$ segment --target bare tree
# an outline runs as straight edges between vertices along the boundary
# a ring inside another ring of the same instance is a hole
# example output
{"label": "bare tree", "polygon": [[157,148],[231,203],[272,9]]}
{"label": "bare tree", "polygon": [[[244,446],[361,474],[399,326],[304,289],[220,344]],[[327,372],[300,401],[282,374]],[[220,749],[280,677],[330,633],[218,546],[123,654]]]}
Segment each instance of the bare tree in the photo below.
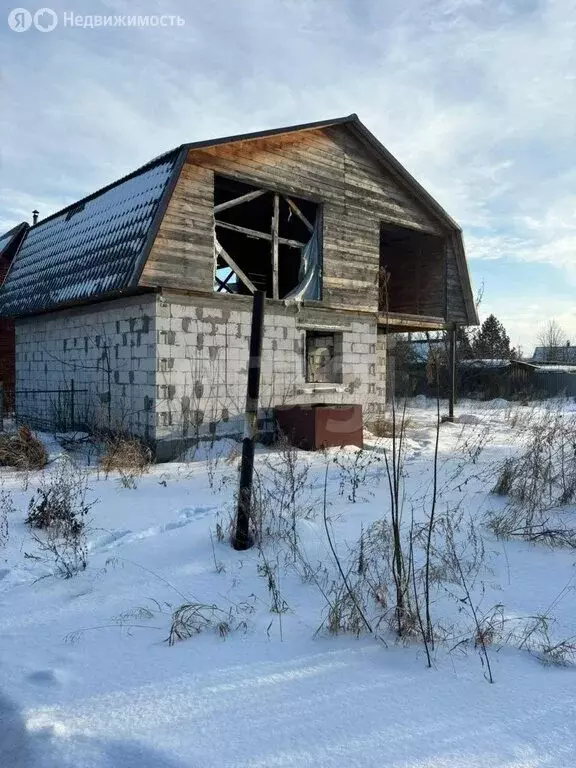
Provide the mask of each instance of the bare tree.
{"label": "bare tree", "polygon": [[563,346],[565,338],[565,333],[555,319],[549,319],[541,328],[538,333],[537,340],[539,345],[544,347],[545,361],[553,360],[555,354],[554,349]]}

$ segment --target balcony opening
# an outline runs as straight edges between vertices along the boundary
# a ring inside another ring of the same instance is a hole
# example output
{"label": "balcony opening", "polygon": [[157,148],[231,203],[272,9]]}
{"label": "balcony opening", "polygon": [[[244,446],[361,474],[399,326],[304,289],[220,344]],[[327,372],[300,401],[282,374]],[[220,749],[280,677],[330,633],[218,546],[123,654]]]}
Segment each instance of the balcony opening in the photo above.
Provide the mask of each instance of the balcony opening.
{"label": "balcony opening", "polygon": [[380,241],[379,312],[384,312],[444,317],[445,313],[445,272],[446,240],[441,236],[392,225],[381,225]]}
{"label": "balcony opening", "polygon": [[239,181],[215,175],[214,202],[215,292],[249,296],[257,290],[263,290],[270,299],[320,300],[321,294],[321,207],[317,203],[267,190]]}

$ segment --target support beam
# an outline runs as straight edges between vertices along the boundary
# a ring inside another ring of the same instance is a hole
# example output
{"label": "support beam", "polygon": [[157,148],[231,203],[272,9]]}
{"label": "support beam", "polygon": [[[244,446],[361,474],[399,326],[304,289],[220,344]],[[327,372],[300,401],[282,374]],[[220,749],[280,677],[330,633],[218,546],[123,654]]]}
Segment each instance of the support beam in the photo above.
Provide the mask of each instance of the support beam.
{"label": "support beam", "polygon": [[272,266],[273,288],[273,299],[279,299],[279,194],[274,194],[274,202],[272,222],[271,233],[272,231]]}
{"label": "support beam", "polygon": [[254,294],[249,353],[247,389],[245,419],[245,430],[242,448],[239,488],[235,529],[231,545],[237,550],[246,550],[252,546],[253,540],[250,531],[250,523],[252,500],[252,491],[254,460],[254,444],[257,434],[260,379],[265,295],[264,291],[258,291]]}
{"label": "support beam", "polygon": [[291,209],[303,222],[307,227],[312,234],[314,227],[307,218],[300,210],[296,204],[288,197],[284,197],[284,198]]}
{"label": "support beam", "polygon": [[449,366],[450,384],[448,421],[454,422],[454,409],[456,398],[456,339],[457,327],[455,323],[452,323],[449,330]]}
{"label": "support beam", "polygon": [[215,249],[216,253],[236,274],[239,278],[253,294],[256,292],[256,288],[252,282],[244,272],[229,255],[220,244],[215,236]]}
{"label": "support beam", "polygon": [[256,190],[218,205],[214,206],[214,212],[215,214],[246,202],[248,202],[267,193],[267,190]]}
{"label": "support beam", "polygon": [[[215,226],[244,234],[250,237],[272,241],[272,235],[270,234],[226,222],[215,220]],[[279,244],[286,245],[296,248],[303,248],[306,244],[299,241],[286,238],[278,237]]]}

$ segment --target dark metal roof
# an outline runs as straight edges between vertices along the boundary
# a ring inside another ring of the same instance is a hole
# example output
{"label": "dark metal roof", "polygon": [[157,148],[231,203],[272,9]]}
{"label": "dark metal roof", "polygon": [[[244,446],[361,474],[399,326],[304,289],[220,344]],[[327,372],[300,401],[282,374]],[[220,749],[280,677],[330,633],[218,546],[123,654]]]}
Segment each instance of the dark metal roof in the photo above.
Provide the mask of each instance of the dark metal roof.
{"label": "dark metal roof", "polygon": [[0,293],[0,313],[4,315],[19,315],[40,312],[57,306],[130,289],[136,268],[151,245],[163,212],[161,204],[168,199],[179,155],[178,151],[173,151],[115,183],[49,217],[30,228],[12,264]]}

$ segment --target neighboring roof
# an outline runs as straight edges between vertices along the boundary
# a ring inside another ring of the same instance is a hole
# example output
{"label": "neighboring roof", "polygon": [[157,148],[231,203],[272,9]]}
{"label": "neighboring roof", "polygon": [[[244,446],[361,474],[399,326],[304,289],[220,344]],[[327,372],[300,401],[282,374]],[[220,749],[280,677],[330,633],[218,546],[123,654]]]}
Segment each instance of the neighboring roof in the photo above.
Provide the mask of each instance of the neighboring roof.
{"label": "neighboring roof", "polygon": [[479,370],[486,369],[506,369],[512,367],[518,367],[529,370],[536,370],[536,366],[521,360],[507,359],[485,358],[483,359],[466,359],[458,361],[458,365],[461,367]]}
{"label": "neighboring roof", "polygon": [[576,365],[550,364],[545,364],[541,365],[539,364],[533,367],[538,371],[544,372],[565,373],[569,373],[573,374],[576,373]]}
{"label": "neighboring roof", "polygon": [[161,217],[157,216],[161,202],[167,193],[179,153],[173,151],[130,175],[31,227],[9,271],[0,294],[1,314],[18,315],[40,312],[62,304],[79,301],[128,289],[140,259],[152,241]]}
{"label": "neighboring roof", "polygon": [[540,346],[536,347],[532,358],[532,362],[537,363],[572,363],[576,364],[576,347],[572,346],[555,346],[551,347]]}
{"label": "neighboring roof", "polygon": [[40,312],[75,302],[99,298],[136,288],[139,277],[188,150],[201,149],[228,143],[253,140],[294,132],[344,125],[371,150],[384,169],[400,181],[406,190],[435,216],[448,232],[454,248],[470,325],[478,322],[465,257],[461,231],[458,225],[361,122],[356,114],[342,117],[184,144],[156,158],[138,170],[38,223],[29,229],[0,293],[0,315],[19,315]]}
{"label": "neighboring roof", "polygon": [[0,235],[0,258],[8,253],[13,249],[17,248],[19,242],[18,242],[29,227],[28,223],[23,222],[2,235]]}

